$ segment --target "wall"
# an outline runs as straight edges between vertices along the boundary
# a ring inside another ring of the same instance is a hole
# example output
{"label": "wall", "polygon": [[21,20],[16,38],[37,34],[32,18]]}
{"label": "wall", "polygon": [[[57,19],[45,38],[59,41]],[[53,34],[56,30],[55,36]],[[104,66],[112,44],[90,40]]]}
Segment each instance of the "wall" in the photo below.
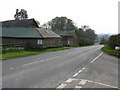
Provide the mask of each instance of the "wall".
{"label": "wall", "polygon": [[[13,45],[11,46],[17,45],[21,45],[23,47],[29,47],[27,46],[32,47],[38,47],[36,48],[41,47],[45,47],[43,48],[50,47],[57,47],[62,46],[61,42],[61,38],[51,38],[41,39],[37,38],[39,39],[34,39],[30,38],[32,39],[20,38],[2,38],[2,44],[5,45]],[[42,40],[42,44],[38,44],[38,40]]]}

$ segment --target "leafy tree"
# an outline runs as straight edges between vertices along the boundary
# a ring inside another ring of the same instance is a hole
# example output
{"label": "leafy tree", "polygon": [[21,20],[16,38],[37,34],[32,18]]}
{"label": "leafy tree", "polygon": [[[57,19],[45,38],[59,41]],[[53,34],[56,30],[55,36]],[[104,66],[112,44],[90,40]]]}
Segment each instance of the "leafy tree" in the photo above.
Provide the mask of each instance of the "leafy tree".
{"label": "leafy tree", "polygon": [[76,29],[76,33],[79,38],[82,37],[82,38],[86,38],[86,34],[84,30],[80,28],[77,30]]}
{"label": "leafy tree", "polygon": [[77,28],[74,24],[74,22],[70,19],[69,19],[66,17],[55,17],[55,18],[48,22],[47,25],[48,26],[53,30],[75,30]]}
{"label": "leafy tree", "polygon": [[93,30],[87,26],[83,26],[77,30],[76,29],[76,33],[78,38],[79,45],[89,45],[93,44],[96,38],[96,34],[95,34],[94,30]]}
{"label": "leafy tree", "polygon": [[81,38],[77,39],[79,40],[79,46],[92,45],[94,42],[88,38]]}
{"label": "leafy tree", "polygon": [[96,39],[96,35],[94,31],[95,30],[89,29],[88,29],[84,32],[86,32],[86,37],[90,38],[89,39],[94,41]]}

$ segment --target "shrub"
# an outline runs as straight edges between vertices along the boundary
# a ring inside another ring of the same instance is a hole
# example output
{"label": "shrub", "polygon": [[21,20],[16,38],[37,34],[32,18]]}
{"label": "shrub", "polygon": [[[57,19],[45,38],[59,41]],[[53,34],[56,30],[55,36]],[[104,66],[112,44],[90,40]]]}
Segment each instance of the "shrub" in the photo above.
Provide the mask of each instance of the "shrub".
{"label": "shrub", "polygon": [[110,48],[111,49],[115,49],[115,45],[116,46],[120,47],[120,34],[118,35],[112,35],[109,39],[109,43],[108,44]]}
{"label": "shrub", "polygon": [[120,58],[120,51],[116,50],[109,49],[111,48],[107,45],[105,45],[102,49],[103,51],[111,55],[112,55],[116,56]]}

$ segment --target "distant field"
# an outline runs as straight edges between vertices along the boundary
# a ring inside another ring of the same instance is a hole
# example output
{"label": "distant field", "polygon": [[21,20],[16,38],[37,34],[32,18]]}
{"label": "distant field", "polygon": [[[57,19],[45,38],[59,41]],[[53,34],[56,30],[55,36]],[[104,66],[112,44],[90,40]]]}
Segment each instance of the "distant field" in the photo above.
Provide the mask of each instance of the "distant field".
{"label": "distant field", "polygon": [[103,51],[111,55],[113,55],[119,58],[120,58],[120,51],[116,50],[111,50],[108,45],[105,45],[102,49]]}

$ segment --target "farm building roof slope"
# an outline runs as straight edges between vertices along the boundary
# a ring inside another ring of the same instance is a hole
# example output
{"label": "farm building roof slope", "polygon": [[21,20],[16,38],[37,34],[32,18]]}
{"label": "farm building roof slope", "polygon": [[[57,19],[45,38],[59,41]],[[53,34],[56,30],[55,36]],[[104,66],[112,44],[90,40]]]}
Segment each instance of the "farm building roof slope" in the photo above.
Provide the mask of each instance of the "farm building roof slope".
{"label": "farm building roof slope", "polygon": [[25,28],[21,27],[23,28],[19,27],[2,27],[2,29],[0,29],[0,32],[3,32],[1,33],[0,34],[0,37],[7,37],[20,38],[41,38],[43,37],[39,34],[41,33],[37,33],[39,32],[35,29],[37,28]]}
{"label": "farm building roof slope", "polygon": [[41,28],[37,28],[38,32],[42,35],[42,37],[47,38],[58,37],[62,37],[60,36],[51,30],[49,29]]}
{"label": "farm building roof slope", "polygon": [[2,23],[2,27],[34,27],[39,28],[39,27],[36,21],[34,20],[36,19],[25,19],[23,20],[13,20],[3,21]]}

